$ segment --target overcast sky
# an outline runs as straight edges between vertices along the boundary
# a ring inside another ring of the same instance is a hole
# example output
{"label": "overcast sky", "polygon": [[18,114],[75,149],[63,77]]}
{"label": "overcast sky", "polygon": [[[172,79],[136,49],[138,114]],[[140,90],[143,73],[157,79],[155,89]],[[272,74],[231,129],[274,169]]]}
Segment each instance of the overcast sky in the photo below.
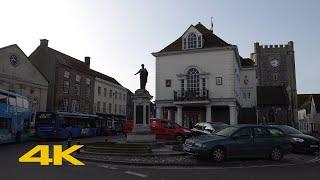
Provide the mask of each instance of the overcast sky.
{"label": "overcast sky", "polygon": [[284,44],[291,40],[294,41],[297,79],[297,88],[299,93],[320,93],[320,45],[320,9],[320,1],[278,0],[222,0],[218,1],[210,0],[206,1],[202,0],[185,1],[177,0],[116,0],[112,1],[106,0],[23,0],[19,1],[13,0],[1,1],[0,15],[1,19],[0,34],[0,47],[12,44],[18,44],[23,51],[28,55],[39,45],[39,40],[45,38],[49,40],[49,46],[55,49],[81,60],[86,56],[91,56],[91,68],[115,78],[124,86],[133,91],[139,88],[139,77],[132,76],[140,69],[140,64],[144,63],[149,72],[147,88],[154,96],[155,92],[155,59],[150,53],[158,51],[178,38],[190,25],[200,22],[209,28],[211,15],[213,17],[214,33],[229,43],[237,45],[241,56],[248,57],[253,50],[253,42],[259,42],[263,44]]}

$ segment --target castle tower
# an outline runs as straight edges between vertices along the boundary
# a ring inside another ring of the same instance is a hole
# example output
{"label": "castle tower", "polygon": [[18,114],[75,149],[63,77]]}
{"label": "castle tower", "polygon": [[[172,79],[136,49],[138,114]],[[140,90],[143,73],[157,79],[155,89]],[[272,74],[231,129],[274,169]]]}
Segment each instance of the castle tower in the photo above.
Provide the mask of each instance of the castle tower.
{"label": "castle tower", "polygon": [[256,86],[263,87],[275,87],[275,86],[284,88],[288,97],[288,120],[292,123],[297,122],[297,100],[296,79],[295,68],[294,47],[293,42],[289,41],[287,45],[269,45],[261,46],[258,42],[254,43],[254,53],[251,54],[251,57],[255,62],[257,66],[256,72],[258,81]]}

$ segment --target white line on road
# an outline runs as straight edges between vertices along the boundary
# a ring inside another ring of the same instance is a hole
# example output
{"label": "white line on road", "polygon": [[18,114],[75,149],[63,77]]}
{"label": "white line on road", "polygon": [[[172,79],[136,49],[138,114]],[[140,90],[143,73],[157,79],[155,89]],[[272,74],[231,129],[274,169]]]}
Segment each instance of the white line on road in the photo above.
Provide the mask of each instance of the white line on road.
{"label": "white line on road", "polygon": [[99,167],[115,170],[119,168],[116,167],[107,165],[103,165]]}
{"label": "white line on road", "polygon": [[147,175],[135,172],[129,171],[125,171],[126,174],[134,175],[140,177],[144,178],[149,177]]}

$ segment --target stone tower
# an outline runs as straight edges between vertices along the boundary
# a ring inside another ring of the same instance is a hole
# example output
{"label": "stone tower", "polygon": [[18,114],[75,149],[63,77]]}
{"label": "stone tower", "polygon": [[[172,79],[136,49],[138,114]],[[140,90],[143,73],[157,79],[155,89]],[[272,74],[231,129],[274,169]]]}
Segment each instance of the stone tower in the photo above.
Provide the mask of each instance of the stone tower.
{"label": "stone tower", "polygon": [[254,53],[251,54],[251,57],[255,62],[257,66],[256,72],[258,81],[256,86],[281,86],[285,88],[287,92],[289,102],[288,111],[288,118],[292,123],[297,122],[297,100],[296,79],[295,68],[294,47],[293,42],[289,41],[287,45],[269,45],[261,46],[258,42],[254,43]]}

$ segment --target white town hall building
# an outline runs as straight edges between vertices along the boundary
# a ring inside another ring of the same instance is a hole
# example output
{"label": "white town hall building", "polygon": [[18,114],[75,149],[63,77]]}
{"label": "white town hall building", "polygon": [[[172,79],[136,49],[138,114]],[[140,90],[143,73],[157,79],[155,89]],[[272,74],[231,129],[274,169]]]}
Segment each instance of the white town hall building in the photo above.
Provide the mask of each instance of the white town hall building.
{"label": "white town hall building", "polygon": [[241,108],[251,108],[256,106],[256,74],[254,66],[254,62],[250,59],[244,59],[239,55],[237,46],[229,44],[215,35],[212,30],[208,29],[200,23],[196,25],[191,25],[181,37],[160,51],[152,54],[156,59],[156,116],[159,118],[165,118],[172,120],[185,127],[193,127],[196,123],[205,121],[210,122],[220,121],[233,125],[238,123],[238,113]]}

